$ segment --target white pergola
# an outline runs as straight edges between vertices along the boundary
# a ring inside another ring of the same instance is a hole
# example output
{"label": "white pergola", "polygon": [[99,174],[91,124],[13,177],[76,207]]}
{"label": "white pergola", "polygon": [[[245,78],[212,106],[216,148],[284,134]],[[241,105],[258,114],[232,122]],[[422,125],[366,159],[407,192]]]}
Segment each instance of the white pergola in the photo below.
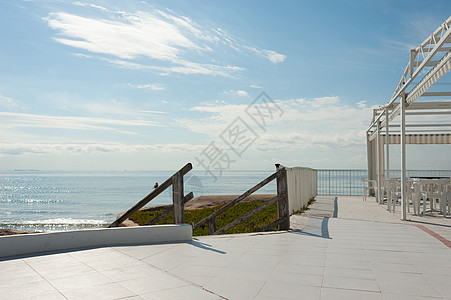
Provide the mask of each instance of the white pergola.
{"label": "white pergola", "polygon": [[410,59],[392,97],[387,104],[373,110],[373,117],[367,132],[368,179],[377,180],[377,202],[381,201],[381,185],[385,171],[388,178],[390,173],[389,158],[389,144],[400,144],[401,160],[401,208],[402,220],[406,220],[406,144],[451,144],[451,82],[443,82],[450,76],[444,76],[451,68],[451,16],[446,21],[415,49],[410,50]]}

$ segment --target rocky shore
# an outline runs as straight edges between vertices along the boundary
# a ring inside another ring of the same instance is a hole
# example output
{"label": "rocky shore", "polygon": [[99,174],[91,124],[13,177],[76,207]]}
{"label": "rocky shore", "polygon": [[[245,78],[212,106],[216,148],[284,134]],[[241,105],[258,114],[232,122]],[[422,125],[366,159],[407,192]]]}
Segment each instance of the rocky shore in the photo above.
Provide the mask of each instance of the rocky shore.
{"label": "rocky shore", "polygon": [[27,234],[34,233],[38,233],[40,232],[24,231],[17,230],[11,229],[0,229],[0,236],[4,236],[20,234]]}

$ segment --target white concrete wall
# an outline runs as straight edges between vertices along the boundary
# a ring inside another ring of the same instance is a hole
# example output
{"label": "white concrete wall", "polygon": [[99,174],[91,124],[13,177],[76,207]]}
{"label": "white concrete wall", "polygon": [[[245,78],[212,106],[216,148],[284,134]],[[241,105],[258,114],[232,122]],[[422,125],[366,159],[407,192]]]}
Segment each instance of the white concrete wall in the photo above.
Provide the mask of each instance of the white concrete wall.
{"label": "white concrete wall", "polygon": [[317,195],[317,171],[310,168],[296,167],[294,168],[286,168],[287,172],[288,199],[289,203],[289,210],[291,215],[295,211],[300,210],[303,206],[307,204],[309,200]]}
{"label": "white concrete wall", "polygon": [[168,225],[129,227],[108,228],[58,232],[16,235],[0,237],[0,257],[4,257],[53,251],[71,249],[101,246],[132,244],[139,244],[169,242],[182,241],[192,241],[192,227],[188,224],[180,224],[178,225]]}

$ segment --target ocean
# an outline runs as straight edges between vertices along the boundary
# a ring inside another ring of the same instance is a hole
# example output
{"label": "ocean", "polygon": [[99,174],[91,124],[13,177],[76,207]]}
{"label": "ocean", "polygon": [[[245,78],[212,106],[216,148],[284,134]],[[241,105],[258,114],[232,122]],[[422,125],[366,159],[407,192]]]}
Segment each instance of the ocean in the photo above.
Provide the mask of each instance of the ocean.
{"label": "ocean", "polygon": [[[105,227],[116,219],[118,214],[127,210],[152,191],[155,183],[161,183],[172,175],[175,171],[32,171],[17,170],[15,171],[0,171],[0,228],[36,231],[58,231]],[[241,194],[274,172],[275,171],[224,171],[222,175],[215,180],[203,171],[192,171],[185,175],[185,194],[192,191],[195,197],[202,195],[216,195]],[[172,203],[172,189],[169,188],[146,206],[152,206]],[[275,180],[257,192],[262,194],[276,193],[276,184]]]}

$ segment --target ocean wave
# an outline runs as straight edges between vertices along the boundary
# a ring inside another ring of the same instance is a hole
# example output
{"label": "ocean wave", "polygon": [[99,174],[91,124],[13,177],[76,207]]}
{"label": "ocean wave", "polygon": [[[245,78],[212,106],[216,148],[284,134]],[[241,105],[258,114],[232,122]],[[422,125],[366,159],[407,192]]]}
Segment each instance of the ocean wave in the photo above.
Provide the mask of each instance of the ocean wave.
{"label": "ocean wave", "polygon": [[107,227],[111,223],[103,220],[79,219],[65,218],[54,218],[56,219],[36,220],[29,221],[11,222],[0,222],[0,228],[10,229],[14,229],[28,231],[59,231],[76,230],[92,228],[103,228]]}
{"label": "ocean wave", "polygon": [[94,225],[109,224],[109,223],[103,220],[84,219],[62,218],[56,218],[52,219],[43,220],[27,221],[23,221],[19,223],[24,224],[37,224],[64,225]]}
{"label": "ocean wave", "polygon": [[[15,203],[22,204],[29,204],[33,203],[40,204],[52,204],[63,203],[63,201],[62,200],[54,199],[41,199],[31,198],[13,199],[9,198],[3,199],[0,196],[0,203],[12,203],[17,204]],[[8,196],[10,195],[5,195]]]}

